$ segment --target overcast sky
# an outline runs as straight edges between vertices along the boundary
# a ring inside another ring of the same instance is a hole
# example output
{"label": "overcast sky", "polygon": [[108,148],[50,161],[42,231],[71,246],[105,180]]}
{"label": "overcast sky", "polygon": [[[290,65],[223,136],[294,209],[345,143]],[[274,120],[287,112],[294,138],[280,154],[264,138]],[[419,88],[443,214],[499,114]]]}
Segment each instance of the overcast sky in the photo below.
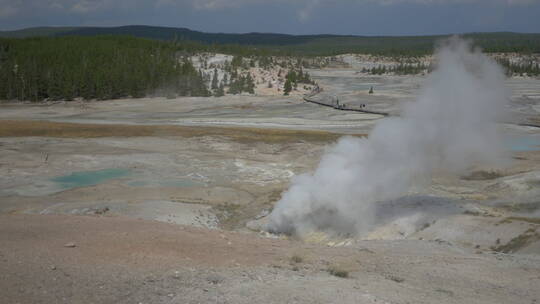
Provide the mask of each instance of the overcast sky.
{"label": "overcast sky", "polygon": [[370,35],[408,35],[497,31],[532,32],[540,32],[540,0],[0,0],[0,30],[9,30],[37,26],[112,26],[137,24],[182,27],[209,32],[275,32],[297,34],[316,34],[320,33]]}

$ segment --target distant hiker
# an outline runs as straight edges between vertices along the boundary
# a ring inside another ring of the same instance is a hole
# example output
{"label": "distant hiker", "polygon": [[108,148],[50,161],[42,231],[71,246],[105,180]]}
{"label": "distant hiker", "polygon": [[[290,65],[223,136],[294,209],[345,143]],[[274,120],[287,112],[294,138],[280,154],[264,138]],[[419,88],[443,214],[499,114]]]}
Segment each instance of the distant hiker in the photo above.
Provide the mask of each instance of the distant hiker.
{"label": "distant hiker", "polygon": [[372,86],[369,91],[369,94],[373,94],[374,93],[373,88]]}

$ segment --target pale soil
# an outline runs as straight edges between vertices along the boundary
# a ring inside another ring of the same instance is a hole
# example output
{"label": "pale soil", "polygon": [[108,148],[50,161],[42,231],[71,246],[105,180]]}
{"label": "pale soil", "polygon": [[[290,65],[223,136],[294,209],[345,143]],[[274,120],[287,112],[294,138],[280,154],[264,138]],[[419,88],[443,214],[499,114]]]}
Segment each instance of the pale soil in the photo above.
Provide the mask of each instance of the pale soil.
{"label": "pale soil", "polygon": [[368,115],[341,111],[315,106],[304,101],[299,97],[267,96],[228,96],[219,98],[190,97],[173,99],[155,98],[128,99],[108,101],[56,103],[50,105],[38,104],[4,104],[0,113],[0,120],[42,120],[67,123],[102,124],[147,125],[190,126],[211,126],[235,128],[252,128],[325,131],[342,134],[358,134],[370,129],[381,116],[377,115]]}
{"label": "pale soil", "polygon": [[[454,248],[435,242],[404,241],[384,242],[359,241],[346,248],[333,248],[285,240],[267,239],[247,234],[205,230],[133,219],[104,217],[4,215],[0,217],[0,282],[2,298],[7,303],[435,303],[534,303],[540,300],[540,265],[537,257],[520,258],[504,255],[473,255],[461,253]],[[328,273],[329,267],[348,271],[348,278],[338,278]],[[74,248],[64,246],[73,242]]]}
{"label": "pale soil", "polygon": [[[285,80],[287,73],[291,70],[290,65],[296,65],[296,61],[289,58],[284,58],[274,57],[275,62],[279,62],[281,65],[276,64],[272,66],[268,66],[264,68],[260,66],[258,62],[252,68],[250,65],[250,59],[244,58],[244,65],[242,68],[238,67],[236,71],[240,74],[250,74],[255,84],[254,91],[255,95],[266,96],[283,96]],[[201,71],[208,76],[208,81],[207,86],[211,89],[211,82],[214,76],[215,71],[217,71],[218,82],[223,83],[226,74],[228,80],[232,76],[224,70],[226,62],[230,64],[234,56],[222,54],[204,53],[192,57],[191,59],[196,69]],[[298,84],[297,88],[293,88],[289,95],[292,96],[301,96],[309,92],[313,89],[314,85],[308,84]],[[228,85],[224,87],[227,93],[230,87]]]}

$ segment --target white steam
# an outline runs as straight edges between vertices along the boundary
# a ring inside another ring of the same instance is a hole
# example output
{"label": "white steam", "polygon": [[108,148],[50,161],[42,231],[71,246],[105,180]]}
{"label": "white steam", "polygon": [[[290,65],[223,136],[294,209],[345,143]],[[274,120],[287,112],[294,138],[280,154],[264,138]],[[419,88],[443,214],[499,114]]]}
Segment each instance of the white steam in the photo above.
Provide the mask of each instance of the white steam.
{"label": "white steam", "polygon": [[271,214],[267,229],[272,232],[302,235],[315,230],[337,233],[364,233],[372,224],[374,206],[377,202],[396,198],[410,190],[412,186],[424,184],[437,169],[461,173],[476,164],[495,165],[505,154],[505,147],[494,123],[501,115],[509,98],[509,93],[505,86],[503,71],[494,61],[471,47],[470,43],[455,37],[442,43],[436,54],[438,67],[428,78],[417,100],[404,108],[401,117],[384,119],[377,124],[368,138],[344,137],[324,155],[314,174],[304,174],[294,178],[290,187],[283,195]]}

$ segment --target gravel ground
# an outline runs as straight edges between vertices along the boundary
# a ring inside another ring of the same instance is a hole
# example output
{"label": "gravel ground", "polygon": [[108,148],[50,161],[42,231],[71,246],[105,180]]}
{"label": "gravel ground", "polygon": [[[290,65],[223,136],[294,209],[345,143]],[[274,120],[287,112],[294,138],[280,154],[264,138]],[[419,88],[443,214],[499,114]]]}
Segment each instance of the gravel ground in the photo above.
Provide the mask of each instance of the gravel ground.
{"label": "gravel ground", "polygon": [[537,256],[523,256],[492,254],[467,254],[446,243],[414,241],[358,241],[348,247],[332,247],[308,244],[296,241],[264,238],[250,234],[215,231],[135,219],[86,216],[2,215],[0,219],[0,294],[6,303],[297,303],[535,303],[540,300],[540,261]]}

